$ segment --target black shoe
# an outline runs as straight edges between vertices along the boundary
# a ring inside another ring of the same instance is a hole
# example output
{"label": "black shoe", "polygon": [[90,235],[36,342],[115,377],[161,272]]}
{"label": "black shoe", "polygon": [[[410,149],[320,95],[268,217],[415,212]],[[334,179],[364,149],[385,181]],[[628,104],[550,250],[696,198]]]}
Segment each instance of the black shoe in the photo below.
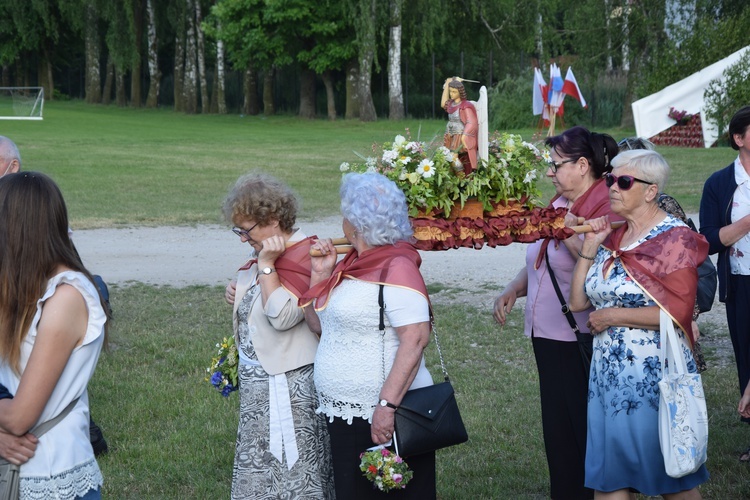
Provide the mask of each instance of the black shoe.
{"label": "black shoe", "polygon": [[106,441],[104,438],[101,430],[95,422],[90,418],[90,441],[96,457],[97,457],[108,452],[108,446]]}

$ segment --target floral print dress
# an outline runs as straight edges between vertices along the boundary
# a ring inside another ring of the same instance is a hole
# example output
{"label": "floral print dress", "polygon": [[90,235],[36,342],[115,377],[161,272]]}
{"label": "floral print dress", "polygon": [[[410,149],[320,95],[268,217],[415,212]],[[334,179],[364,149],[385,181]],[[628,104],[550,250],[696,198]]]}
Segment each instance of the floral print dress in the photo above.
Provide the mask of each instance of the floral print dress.
{"label": "floral print dress", "polygon": [[[709,478],[704,464],[697,472],[678,479],[669,477],[666,473],[658,435],[659,382],[662,377],[662,366],[660,358],[660,331],[613,326],[594,337],[592,362],[589,381],[588,426],[587,436],[585,485],[599,491],[608,492],[624,488],[633,488],[646,495],[658,495],[691,489]],[[602,275],[603,266],[610,254],[601,246],[594,262],[588,273],[585,285],[586,293],[597,310],[610,307],[637,308],[657,305],[627,274],[618,258],[606,278]],[[632,248],[664,231],[684,224],[672,216],[668,216],[642,239],[633,244]],[[690,372],[696,372],[696,366],[687,340],[682,331],[676,330],[683,341],[682,349]]]}

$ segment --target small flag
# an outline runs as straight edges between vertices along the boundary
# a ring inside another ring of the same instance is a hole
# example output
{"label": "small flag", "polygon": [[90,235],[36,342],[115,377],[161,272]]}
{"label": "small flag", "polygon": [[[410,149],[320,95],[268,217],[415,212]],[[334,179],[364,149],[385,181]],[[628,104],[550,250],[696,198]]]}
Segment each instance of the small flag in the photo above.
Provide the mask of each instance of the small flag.
{"label": "small flag", "polygon": [[581,92],[571,68],[569,67],[567,71],[564,83],[562,89],[562,93],[570,96],[578,100],[585,109],[587,106],[586,102]]}
{"label": "small flag", "polygon": [[542,74],[539,68],[534,68],[533,98],[533,115],[539,115],[543,113],[545,101],[545,97],[547,86]]}

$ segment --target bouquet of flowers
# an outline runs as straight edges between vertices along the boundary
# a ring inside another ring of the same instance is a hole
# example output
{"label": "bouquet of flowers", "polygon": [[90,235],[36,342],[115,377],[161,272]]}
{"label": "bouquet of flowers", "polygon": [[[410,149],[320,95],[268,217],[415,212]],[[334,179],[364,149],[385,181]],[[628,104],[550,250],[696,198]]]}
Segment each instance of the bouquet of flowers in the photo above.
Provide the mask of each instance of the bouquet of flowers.
{"label": "bouquet of flowers", "polygon": [[239,362],[237,349],[235,342],[234,335],[223,339],[221,343],[216,344],[218,351],[217,355],[212,358],[211,365],[206,369],[207,375],[205,380],[211,383],[224,397],[228,397],[231,392],[239,389],[238,380],[238,366]]}
{"label": "bouquet of flowers", "polygon": [[384,447],[378,447],[374,449],[366,451],[360,454],[360,469],[368,480],[372,481],[374,486],[380,490],[386,492],[405,488],[408,483],[413,477],[413,473],[402,458]]}
{"label": "bouquet of flowers", "polygon": [[537,179],[541,177],[550,160],[548,151],[542,152],[533,145],[524,141],[519,135],[495,133],[492,138],[489,147],[489,159],[480,161],[475,172],[464,176],[461,162],[456,153],[441,145],[435,146],[436,139],[431,144],[413,140],[398,134],[393,142],[374,147],[379,152],[377,157],[362,157],[364,163],[342,163],[339,168],[343,172],[378,172],[393,180],[405,194],[411,217],[421,212],[428,214],[434,211],[449,214],[453,205],[459,203],[462,207],[468,198],[477,198],[489,212],[492,208],[492,204],[511,199],[536,201],[542,195],[536,186]]}
{"label": "bouquet of flowers", "polygon": [[675,107],[670,107],[669,114],[668,112],[668,117],[676,121],[678,125],[685,125],[689,123],[693,117],[693,114],[688,114],[685,110],[679,111],[674,108]]}

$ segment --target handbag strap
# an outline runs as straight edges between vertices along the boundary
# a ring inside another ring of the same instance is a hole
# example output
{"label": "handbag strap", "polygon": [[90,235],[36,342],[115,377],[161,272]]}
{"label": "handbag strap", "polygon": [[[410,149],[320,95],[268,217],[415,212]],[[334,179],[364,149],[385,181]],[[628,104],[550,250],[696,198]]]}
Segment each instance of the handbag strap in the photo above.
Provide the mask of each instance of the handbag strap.
{"label": "handbag strap", "polygon": [[679,347],[681,343],[674,327],[672,319],[664,310],[660,308],[660,333],[662,366],[662,370],[664,374],[688,374],[687,365]]}
{"label": "handbag strap", "polygon": [[67,416],[80,399],[79,397],[70,402],[57,416],[38,425],[28,431],[38,438],[40,437],[55,426],[62,420]]}
{"label": "handbag strap", "polygon": [[570,308],[565,299],[557,282],[556,278],[549,261],[549,252],[545,252],[545,258],[549,275],[555,291],[561,306],[561,310],[574,332],[577,336],[581,333]]}
{"label": "handbag strap", "polygon": [[[378,301],[380,309],[379,318],[379,330],[381,331],[383,344],[383,358],[382,363],[384,380],[385,378],[385,316],[384,289],[384,285],[380,283],[379,288]],[[431,329],[435,340],[435,344],[437,348],[442,371],[446,381],[449,381],[448,373],[445,364],[437,332],[434,325],[434,319],[431,318]]]}

